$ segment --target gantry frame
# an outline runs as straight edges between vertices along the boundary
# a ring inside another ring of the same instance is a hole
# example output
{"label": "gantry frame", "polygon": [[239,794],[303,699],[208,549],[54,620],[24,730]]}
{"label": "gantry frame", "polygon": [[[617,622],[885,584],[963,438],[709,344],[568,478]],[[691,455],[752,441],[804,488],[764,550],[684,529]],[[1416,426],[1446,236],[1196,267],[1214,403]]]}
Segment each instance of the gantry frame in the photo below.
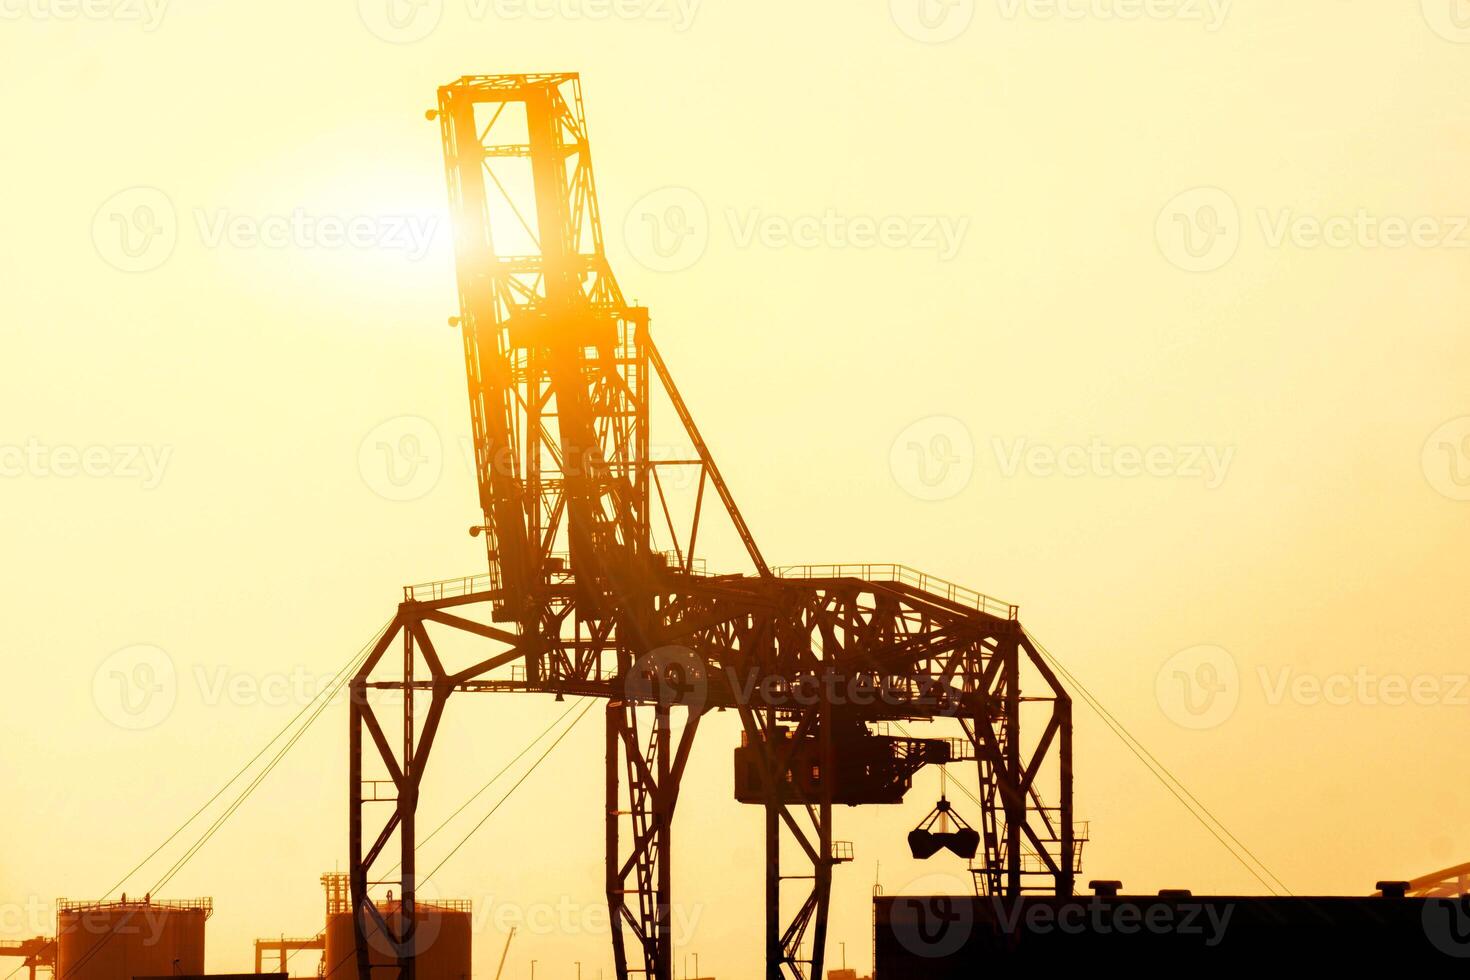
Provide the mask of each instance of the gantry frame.
{"label": "gantry frame", "polygon": [[[1016,608],[894,565],[769,568],[651,336],[647,310],[626,303],[606,261],[578,77],[574,74],[467,76],[439,89],[438,109],[455,232],[460,311],[475,457],[488,570],[482,575],[406,588],[396,615],[350,683],[350,881],[360,976],[370,978],[369,938],[386,938],[394,954],[387,969],[412,980],[415,966],[416,816],[423,777],[448,698],[454,693],[521,692],[605,698],[605,882],[617,974],[673,980],[671,837],[680,784],[702,716],[714,708],[737,710],[744,733],[745,797],[766,811],[766,977],[821,978],[833,867],[850,856],[833,837],[833,804],[898,801],[914,771],[926,763],[974,759],[982,788],[984,852],[977,881],[995,895],[1040,888],[1070,895],[1077,870],[1071,794],[1071,701],[1020,625]],[[708,575],[698,554],[702,528],[718,518],[734,531],[749,562],[744,574]],[[963,747],[880,735],[884,722],[955,720]],[[656,402],[674,418],[688,454],[659,460],[650,449],[650,407]],[[437,639],[473,637],[478,652],[463,664],[447,663]],[[678,512],[669,468],[692,474],[692,507]],[[396,890],[404,912],[391,923],[378,904],[383,889]],[[880,757],[881,783],[850,759]],[[1037,716],[1036,735],[1022,739],[1022,712]],[[1057,788],[1054,806],[1040,794],[1043,778]],[[400,734],[379,716],[397,710]],[[384,870],[396,837],[397,868]],[[1022,695],[1023,669],[1037,685]]]}

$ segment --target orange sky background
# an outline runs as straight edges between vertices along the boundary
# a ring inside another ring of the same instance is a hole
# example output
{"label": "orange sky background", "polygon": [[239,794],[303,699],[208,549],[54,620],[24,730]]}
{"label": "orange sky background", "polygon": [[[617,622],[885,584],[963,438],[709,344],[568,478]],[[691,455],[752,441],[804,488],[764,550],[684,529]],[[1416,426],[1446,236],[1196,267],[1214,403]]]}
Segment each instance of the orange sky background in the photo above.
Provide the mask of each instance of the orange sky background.
{"label": "orange sky background", "polygon": [[[1470,717],[1463,558],[1470,540],[1470,125],[1470,7],[1457,0],[1235,0],[976,0],[790,4],[717,0],[427,0],[389,12],[384,0],[233,4],[203,0],[0,0],[4,342],[0,365],[0,512],[4,543],[5,807],[0,813],[0,936],[47,932],[55,897],[94,897],[142,858],[242,765],[390,615],[401,584],[481,570],[464,392],[437,125],[423,121],[437,85],[467,72],[581,71],[609,254],[626,295],[650,306],[660,347],[771,563],[897,560],[1019,603],[1024,622],[1293,892],[1352,893],[1470,859],[1470,791],[1458,772]],[[432,883],[480,908],[475,969],[492,972],[509,924],[520,921],[507,976],[611,975],[602,896],[602,730],[596,719],[583,723]],[[337,704],[166,890],[166,897],[214,896],[208,967],[248,970],[251,938],[320,928],[319,872],[346,865],[346,712]],[[760,960],[760,811],[731,799],[734,716],[714,716],[700,734],[674,832],[680,949],[716,977],[755,976]],[[1077,808],[1092,830],[1082,872],[1140,889],[1263,890],[1085,708],[1077,710]],[[924,772],[904,808],[839,809],[837,837],[856,841],[857,861],[836,869],[831,957],[869,967],[869,893],[969,885],[959,863],[910,861],[902,839],[938,796],[938,773]],[[439,794],[419,819],[431,827],[565,708],[544,697],[452,700]],[[141,893],[182,849],[178,843],[127,886]]]}

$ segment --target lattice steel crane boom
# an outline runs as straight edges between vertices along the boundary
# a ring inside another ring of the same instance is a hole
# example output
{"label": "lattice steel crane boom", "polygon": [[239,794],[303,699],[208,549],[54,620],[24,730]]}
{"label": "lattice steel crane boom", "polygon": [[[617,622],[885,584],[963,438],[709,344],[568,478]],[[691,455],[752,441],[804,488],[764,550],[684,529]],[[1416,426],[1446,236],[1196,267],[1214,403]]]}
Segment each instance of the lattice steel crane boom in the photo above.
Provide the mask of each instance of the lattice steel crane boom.
{"label": "lattice steel crane boom", "polygon": [[[396,617],[353,681],[350,705],[350,876],[362,978],[371,974],[366,944],[378,933],[392,944],[400,977],[414,976],[415,820],[423,774],[448,696],[462,692],[538,692],[606,698],[605,882],[617,974],[672,980],[670,843],[680,783],[701,718],[712,709],[735,709],[745,732],[735,756],[737,798],[766,810],[765,956],[767,978],[821,978],[833,866],[851,858],[850,847],[833,840],[832,805],[898,803],[923,765],[963,760],[977,764],[983,806],[977,886],[994,895],[1042,889],[1070,895],[1077,870],[1071,794],[1071,702],[1008,605],[896,565],[769,568],[650,336],[648,310],[626,303],[606,259],[578,76],[569,74],[466,76],[439,89],[438,109],[454,225],[464,355],[488,572],[405,589]],[[707,574],[698,555],[702,527],[718,517],[729,523],[750,561],[745,574]],[[688,458],[658,459],[651,450],[650,407],[661,404],[690,447]],[[882,723],[947,719],[959,723],[960,740],[888,736]],[[448,665],[434,636],[474,637],[480,650],[464,664]],[[397,691],[401,737],[391,739],[370,694]],[[374,899],[386,887],[401,896],[403,914],[390,924]],[[666,476],[677,466],[693,476],[683,511]],[[782,840],[791,839],[800,873],[782,874]],[[784,904],[781,884],[801,882],[805,893],[794,907]],[[1043,780],[1056,791],[1055,804],[1043,801]],[[399,870],[386,870],[396,837]]]}

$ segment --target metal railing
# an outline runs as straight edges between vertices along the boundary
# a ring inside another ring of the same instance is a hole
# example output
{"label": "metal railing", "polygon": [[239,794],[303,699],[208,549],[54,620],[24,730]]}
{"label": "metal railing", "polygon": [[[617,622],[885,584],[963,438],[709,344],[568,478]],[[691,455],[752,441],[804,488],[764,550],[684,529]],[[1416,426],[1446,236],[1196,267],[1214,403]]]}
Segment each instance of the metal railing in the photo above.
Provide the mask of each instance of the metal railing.
{"label": "metal railing", "polygon": [[497,584],[489,572],[480,574],[403,586],[404,601],[433,601],[492,591],[497,588]]}
{"label": "metal railing", "polygon": [[[685,559],[676,551],[657,552],[671,569],[682,570]],[[695,557],[691,563],[690,573],[697,577],[708,576],[706,559]]]}
{"label": "metal railing", "polygon": [[125,909],[140,907],[179,911],[201,911],[208,917],[212,912],[212,899],[208,898],[181,900],[158,900],[145,895],[142,899],[86,900],[59,899],[56,904],[57,912],[70,912],[100,910]]}
{"label": "metal railing", "polygon": [[[592,666],[588,672],[589,676],[580,678],[547,678],[541,683],[551,684],[558,680],[567,683],[602,682],[616,679],[618,675],[616,664],[605,667],[599,663]],[[510,682],[515,683],[527,683],[527,673],[525,663],[513,663],[510,668]]]}
{"label": "metal railing", "polygon": [[[415,898],[415,906],[419,911],[434,910],[441,911],[471,913],[473,909],[472,899],[444,899],[440,898],[424,899]],[[379,909],[386,913],[395,912],[403,906],[400,898],[395,898],[378,903]]]}
{"label": "metal railing", "polygon": [[805,579],[826,578],[856,578],[871,581],[883,581],[906,585],[956,604],[973,608],[992,616],[1014,621],[1018,619],[1018,606],[901,564],[880,563],[876,564],[827,564],[783,566],[774,570],[776,575],[785,578]]}
{"label": "metal railing", "polygon": [[[1037,875],[1047,875],[1052,873],[1050,865],[1039,855],[1029,852],[1022,855],[1021,866],[1022,874]],[[1083,859],[1082,853],[1084,841],[1078,841],[1073,852],[1073,863],[1072,874],[1076,875],[1082,873]]]}
{"label": "metal railing", "polygon": [[[488,572],[454,578],[407,585],[402,588],[404,601],[426,602],[467,596],[476,594],[494,592],[500,588],[499,575]],[[570,556],[561,552],[548,556],[554,564],[560,562],[558,575],[566,573],[569,567]],[[679,557],[674,551],[656,553],[671,568],[683,568]],[[691,574],[699,578],[708,574],[705,559],[695,558],[691,564]]]}

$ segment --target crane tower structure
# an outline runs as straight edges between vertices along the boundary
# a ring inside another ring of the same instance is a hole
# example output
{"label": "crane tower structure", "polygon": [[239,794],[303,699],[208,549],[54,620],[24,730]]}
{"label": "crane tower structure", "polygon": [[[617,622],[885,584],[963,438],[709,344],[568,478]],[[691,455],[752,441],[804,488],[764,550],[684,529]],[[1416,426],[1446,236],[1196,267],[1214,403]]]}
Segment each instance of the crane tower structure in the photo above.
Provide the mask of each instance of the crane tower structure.
{"label": "crane tower structure", "polygon": [[[577,74],[464,76],[438,90],[438,107],[455,240],[460,315],[476,467],[488,568],[474,576],[406,587],[394,618],[350,684],[350,884],[361,977],[370,980],[369,943],[389,942],[395,955],[388,969],[413,980],[417,948],[415,824],[423,776],[450,695],[528,691],[606,699],[605,883],[617,975],[673,980],[671,837],[681,782],[702,717],[714,708],[736,711],[744,732],[734,758],[736,799],[764,808],[766,980],[821,978],[833,868],[851,857],[850,845],[833,839],[833,806],[898,803],[922,766],[962,761],[976,765],[983,808],[974,877],[982,894],[1071,893],[1078,868],[1072,809],[1070,698],[1020,625],[1016,607],[895,565],[769,567],[650,334],[648,310],[627,302],[608,264]],[[743,572],[712,574],[699,556],[713,520],[734,531],[749,565]],[[651,420],[666,417],[689,452],[678,459],[651,452]],[[954,738],[894,736],[887,723],[950,720]],[[395,889],[406,912],[390,925],[378,908],[382,890]],[[450,663],[448,636],[473,654]]]}

